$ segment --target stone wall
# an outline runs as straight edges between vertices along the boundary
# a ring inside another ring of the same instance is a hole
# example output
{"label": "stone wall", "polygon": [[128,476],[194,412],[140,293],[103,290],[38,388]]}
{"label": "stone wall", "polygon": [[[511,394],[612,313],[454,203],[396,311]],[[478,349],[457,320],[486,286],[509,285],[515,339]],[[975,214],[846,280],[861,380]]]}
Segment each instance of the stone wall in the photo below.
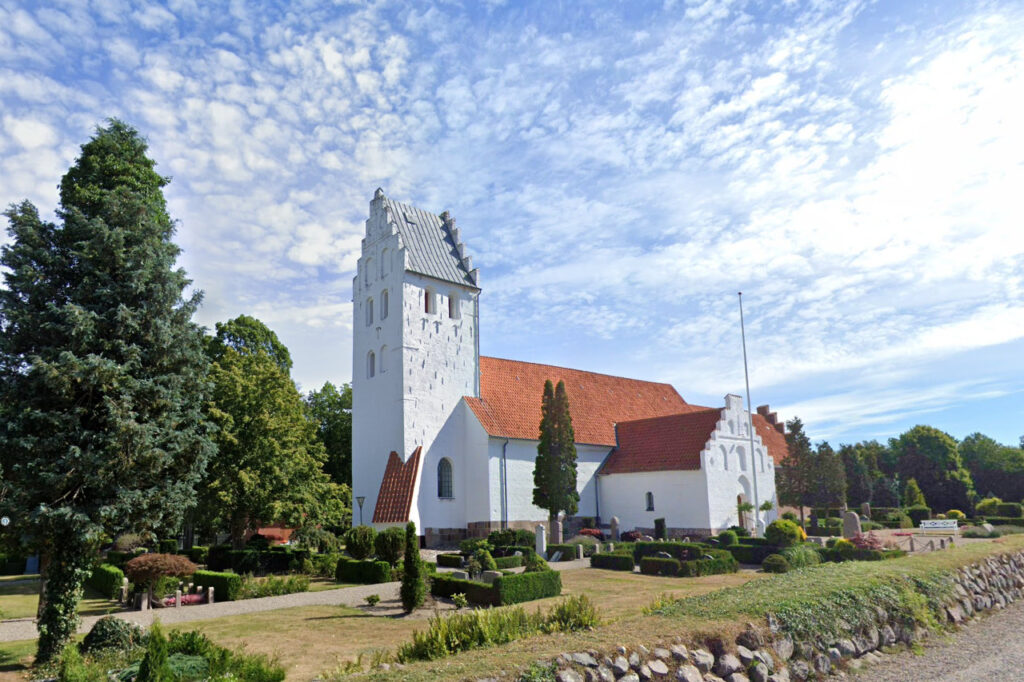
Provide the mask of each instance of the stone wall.
{"label": "stone wall", "polygon": [[[921,627],[908,628],[880,607],[875,607],[869,618],[871,624],[823,647],[804,642],[795,642],[781,631],[777,622],[770,616],[761,628],[749,622],[745,630],[731,643],[720,639],[704,643],[698,648],[689,649],[680,639],[670,644],[657,644],[650,648],[639,646],[632,650],[621,647],[610,655],[594,651],[561,654],[554,662],[559,668],[556,677],[559,682],[639,682],[643,680],[675,680],[682,682],[796,682],[823,678],[844,669],[855,669],[877,657],[876,650],[901,644],[907,645],[928,636],[929,632]],[[945,606],[945,615],[950,625],[964,625],[978,614],[1000,609],[1024,596],[1024,551],[992,557],[958,570],[954,579],[955,594]]]}

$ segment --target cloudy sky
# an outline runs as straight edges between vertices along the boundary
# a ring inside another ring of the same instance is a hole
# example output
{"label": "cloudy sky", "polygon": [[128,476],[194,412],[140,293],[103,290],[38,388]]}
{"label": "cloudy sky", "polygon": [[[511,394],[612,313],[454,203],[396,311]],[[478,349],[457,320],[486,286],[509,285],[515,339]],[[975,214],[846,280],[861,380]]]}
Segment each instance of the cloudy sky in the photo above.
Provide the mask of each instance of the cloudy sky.
{"label": "cloudy sky", "polygon": [[960,437],[977,430],[1014,445],[1024,430],[1024,9],[1020,2],[795,2],[686,1],[658,3],[499,2],[259,3],[182,0],[140,4],[119,0],[14,1],[0,5],[0,205],[27,198],[52,214],[58,181],[96,125],[111,115],[125,119],[147,136],[160,171],[174,178],[167,191],[186,267],[207,298],[199,320],[206,325],[246,312],[266,321],[292,349],[296,378],[305,389],[351,377],[351,283],[369,200],[379,185],[394,199],[454,215],[482,276],[482,353],[671,382],[689,402],[714,405],[743,386],[737,295],[744,291],[753,399],[804,420],[813,436],[840,442],[893,435],[916,423],[930,423]]}

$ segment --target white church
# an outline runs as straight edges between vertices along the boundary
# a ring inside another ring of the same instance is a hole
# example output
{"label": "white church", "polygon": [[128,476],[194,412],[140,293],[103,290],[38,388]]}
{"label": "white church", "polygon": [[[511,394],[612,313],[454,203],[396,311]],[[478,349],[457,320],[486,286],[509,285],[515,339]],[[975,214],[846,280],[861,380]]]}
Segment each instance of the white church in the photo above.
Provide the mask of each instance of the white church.
{"label": "white church", "polygon": [[[757,500],[776,503],[775,466],[787,455],[783,425],[765,405],[753,415],[753,440],[748,431],[748,414],[739,395],[726,395],[723,408],[689,405],[670,385],[527,362],[479,356],[480,277],[448,212],[437,215],[388,199],[380,188],[372,199],[353,289],[353,522],[383,527],[414,520],[426,546],[446,545],[499,528],[530,528],[547,521],[547,512],[531,504],[544,381],[565,381],[577,443],[579,517],[593,517],[605,525],[614,515],[621,530],[641,529],[652,533],[655,518],[664,518],[671,536],[709,535],[738,523],[753,529],[753,515],[738,512],[738,503]],[[761,514],[760,525],[775,519],[776,509]]]}

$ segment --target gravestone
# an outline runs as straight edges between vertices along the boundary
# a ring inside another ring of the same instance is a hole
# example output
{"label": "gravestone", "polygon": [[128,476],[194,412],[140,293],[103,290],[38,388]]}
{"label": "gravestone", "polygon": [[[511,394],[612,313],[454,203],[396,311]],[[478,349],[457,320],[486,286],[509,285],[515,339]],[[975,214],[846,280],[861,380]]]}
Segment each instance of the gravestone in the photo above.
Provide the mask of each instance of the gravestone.
{"label": "gravestone", "polygon": [[499,571],[486,570],[482,572],[481,577],[482,581],[489,584],[493,584],[496,578],[501,577],[503,574]]}
{"label": "gravestone", "polygon": [[613,553],[614,551],[614,543],[609,543],[608,546],[608,551],[609,553]]}
{"label": "gravestone", "polygon": [[865,518],[871,519],[871,508],[870,503],[865,502],[861,504],[861,512],[862,516],[867,517]]}
{"label": "gravestone", "polygon": [[547,561],[554,563],[560,562],[564,552],[560,550],[553,552],[552,556],[548,557]]}
{"label": "gravestone", "polygon": [[994,532],[994,528],[991,524],[987,523],[983,523],[980,527],[984,530],[986,534],[990,534]]}
{"label": "gravestone", "polygon": [[562,534],[563,525],[560,517],[554,520],[551,524],[551,544],[563,544],[563,532]]}
{"label": "gravestone", "polygon": [[175,608],[180,608],[182,605],[182,592],[179,588],[175,593]]}
{"label": "gravestone", "polygon": [[610,536],[612,541],[617,542],[620,540],[619,533],[620,522],[618,516],[613,516],[610,521]]}
{"label": "gravestone", "polygon": [[463,571],[456,570],[451,572],[451,577],[455,579],[467,580],[469,579],[469,575],[467,572]]}
{"label": "gravestone", "polygon": [[843,538],[851,538],[861,533],[861,522],[857,513],[852,511],[846,511],[843,515]]}
{"label": "gravestone", "polygon": [[214,587],[211,586],[207,588],[207,604],[214,604]]}
{"label": "gravestone", "polygon": [[535,550],[538,555],[543,557],[546,556],[547,551],[546,532],[546,527],[542,524],[538,524],[535,528]]}
{"label": "gravestone", "polygon": [[575,545],[576,549],[576,559],[581,561],[584,557],[584,553],[583,546],[579,544]]}

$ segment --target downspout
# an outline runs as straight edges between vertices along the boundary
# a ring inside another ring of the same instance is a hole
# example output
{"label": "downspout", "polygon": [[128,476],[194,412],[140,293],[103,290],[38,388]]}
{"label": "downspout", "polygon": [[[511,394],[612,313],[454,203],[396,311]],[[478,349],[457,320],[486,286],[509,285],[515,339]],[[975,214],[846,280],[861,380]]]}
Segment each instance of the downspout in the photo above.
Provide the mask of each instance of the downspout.
{"label": "downspout", "polygon": [[508,529],[508,496],[507,473],[507,463],[506,452],[509,439],[506,439],[503,445],[502,456],[502,480],[503,508],[502,529]]}

